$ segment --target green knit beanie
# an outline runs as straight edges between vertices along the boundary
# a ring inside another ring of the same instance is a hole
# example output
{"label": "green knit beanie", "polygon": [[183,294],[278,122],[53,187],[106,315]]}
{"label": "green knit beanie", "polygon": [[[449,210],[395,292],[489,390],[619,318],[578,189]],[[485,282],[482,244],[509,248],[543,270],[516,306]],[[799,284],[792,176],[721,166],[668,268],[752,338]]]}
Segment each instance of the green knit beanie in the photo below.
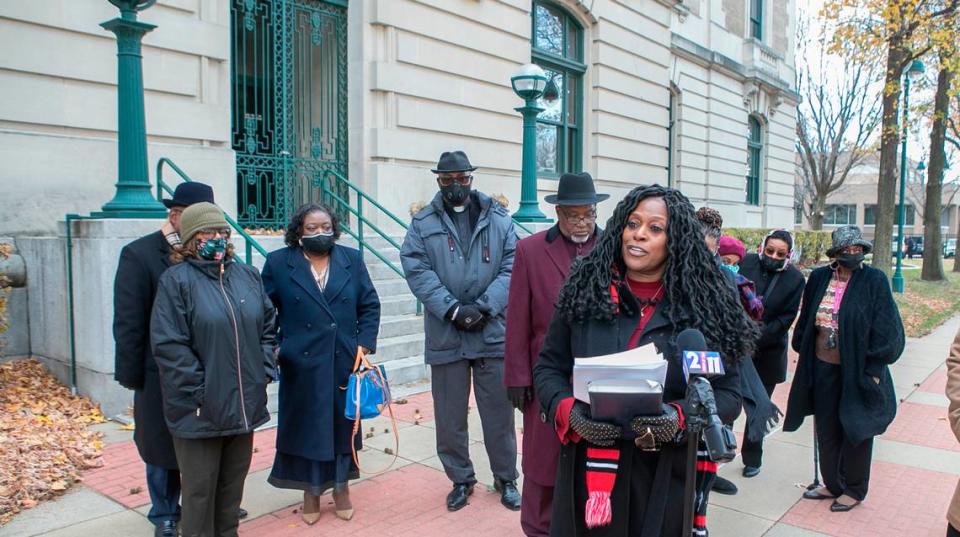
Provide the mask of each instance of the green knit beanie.
{"label": "green knit beanie", "polygon": [[183,243],[187,242],[199,231],[206,229],[223,229],[229,227],[222,210],[212,203],[206,202],[199,202],[191,205],[184,209],[180,218],[180,238]]}

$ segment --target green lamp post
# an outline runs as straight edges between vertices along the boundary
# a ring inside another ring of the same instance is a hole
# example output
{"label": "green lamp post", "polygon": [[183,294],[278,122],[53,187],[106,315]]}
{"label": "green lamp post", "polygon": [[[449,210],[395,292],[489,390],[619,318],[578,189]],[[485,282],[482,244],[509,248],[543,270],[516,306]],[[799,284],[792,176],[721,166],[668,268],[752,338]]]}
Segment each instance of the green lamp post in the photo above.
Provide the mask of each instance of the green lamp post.
{"label": "green lamp post", "polygon": [[905,77],[902,119],[902,129],[900,177],[900,199],[898,209],[898,239],[896,269],[892,279],[893,292],[904,293],[904,279],[902,271],[902,263],[904,239],[905,201],[905,187],[907,179],[906,175],[907,151],[908,117],[909,95],[911,80],[917,78],[923,74],[925,69],[923,62],[919,60],[914,60],[908,70]]}
{"label": "green lamp post", "polygon": [[522,114],[523,122],[521,186],[521,198],[518,211],[512,217],[519,222],[547,222],[552,221],[539,210],[537,197],[536,150],[536,118],[543,109],[537,105],[537,99],[541,97],[547,84],[547,77],[542,68],[535,64],[530,63],[522,66],[511,79],[511,84],[514,91],[525,102],[524,106],[514,109]]}
{"label": "green lamp post", "polygon": [[93,215],[102,218],[141,218],[164,217],[166,213],[164,206],[152,196],[149,179],[145,122],[141,42],[144,35],[154,29],[155,25],[137,21],[137,13],[152,6],[157,0],[108,0],[119,8],[121,16],[100,24],[104,28],[116,34],[117,41],[118,73],[117,81],[118,103],[117,127],[118,145],[118,177],[115,196],[102,207],[102,211]]}

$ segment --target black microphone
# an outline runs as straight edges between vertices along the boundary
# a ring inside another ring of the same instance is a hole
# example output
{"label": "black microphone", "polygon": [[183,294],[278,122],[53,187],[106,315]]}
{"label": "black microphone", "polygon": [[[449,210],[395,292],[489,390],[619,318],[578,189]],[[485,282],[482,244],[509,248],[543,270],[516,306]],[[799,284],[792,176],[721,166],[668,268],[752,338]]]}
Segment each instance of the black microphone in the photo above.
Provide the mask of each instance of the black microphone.
{"label": "black microphone", "polygon": [[719,353],[708,351],[704,336],[700,330],[692,328],[684,329],[678,336],[677,344],[682,356],[685,379],[687,383],[687,391],[686,398],[688,405],[696,414],[691,421],[688,417],[688,427],[695,433],[702,431],[704,441],[710,459],[715,462],[729,462],[735,457],[736,439],[732,432],[724,426],[718,415],[713,389],[708,378],[722,376],[724,372]]}

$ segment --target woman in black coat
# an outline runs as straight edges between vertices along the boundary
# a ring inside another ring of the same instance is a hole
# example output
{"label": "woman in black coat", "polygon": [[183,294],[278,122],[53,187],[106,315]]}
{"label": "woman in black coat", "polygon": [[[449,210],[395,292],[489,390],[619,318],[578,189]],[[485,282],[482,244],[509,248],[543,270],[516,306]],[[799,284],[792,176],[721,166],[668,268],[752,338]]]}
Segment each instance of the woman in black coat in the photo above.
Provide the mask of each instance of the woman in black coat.
{"label": "woman in black coat", "polygon": [[340,235],[339,219],[327,206],[307,203],[294,214],[284,236],[287,247],[269,254],[262,275],[266,291],[279,311],[280,345],[278,358],[280,367],[279,418],[276,455],[269,482],[277,487],[304,491],[303,520],[312,525],[320,518],[319,497],[332,488],[337,517],[348,520],[354,515],[349,495],[348,481],[360,477],[351,450],[361,448],[359,435],[351,442],[353,422],[345,417],[345,390],[359,345],[367,354],[375,351],[380,319],[380,302],[358,250],[335,244]]}
{"label": "woman in black coat", "polygon": [[[712,380],[720,420],[732,423],[741,408],[738,369],[739,357],[750,355],[757,330],[738,303],[704,243],[691,203],[678,191],[655,185],[633,189],[618,205],[607,224],[607,230],[590,254],[576,263],[558,298],[558,305],[533,375],[544,418],[553,421],[563,442],[556,483],[551,531],[552,537],[587,536],[680,537],[684,523],[684,484],[687,466],[684,434],[663,440],[682,426],[687,413],[682,361],[675,337],[685,328],[696,327],[704,333],[708,346],[721,352],[726,368],[726,376]],[[635,418],[626,432],[619,426],[590,419],[589,405],[573,399],[571,381],[574,358],[606,355],[653,342],[669,365],[663,396],[663,421],[673,425],[658,429],[655,450],[641,450],[632,439],[647,429],[644,417]],[[588,455],[593,469],[587,473]],[[605,472],[606,480],[596,478]]]}
{"label": "woman in black coat", "polygon": [[181,237],[184,244],[172,253],[174,264],[160,278],[151,318],[151,343],[160,374],[165,419],[172,435],[182,482],[182,534],[186,537],[236,537],[239,520],[239,507],[252,456],[254,430],[268,421],[266,385],[275,377],[274,357],[275,309],[264,292],[258,272],[253,267],[235,262],[229,241],[230,229],[221,210],[210,202],[192,204],[181,215]]}
{"label": "woman in black coat", "polygon": [[871,250],[871,244],[864,240],[857,226],[845,226],[833,231],[832,246],[826,253],[832,260],[830,265],[816,269],[810,276],[803,293],[803,303],[792,340],[792,346],[800,355],[790,392],[785,425],[785,431],[796,431],[807,415],[814,415],[821,471],[826,486],[803,493],[806,499],[834,499],[831,511],[848,511],[858,505],[867,494],[874,436],[882,434],[895,417],[896,401],[892,378],[888,367],[900,357],[905,344],[903,325],[886,276],[880,271],[863,264],[864,255]]}
{"label": "woman in black coat", "polygon": [[[760,254],[747,254],[739,263],[739,273],[754,282],[757,294],[763,303],[761,336],[756,346],[753,362],[768,396],[772,396],[776,385],[785,381],[787,371],[788,333],[798,313],[805,282],[803,275],[790,262],[793,255],[793,237],[787,230],[775,230],[766,236],[760,248]],[[750,478],[759,474],[762,461],[763,438],[754,443],[745,437],[741,452],[744,464],[743,475]]]}

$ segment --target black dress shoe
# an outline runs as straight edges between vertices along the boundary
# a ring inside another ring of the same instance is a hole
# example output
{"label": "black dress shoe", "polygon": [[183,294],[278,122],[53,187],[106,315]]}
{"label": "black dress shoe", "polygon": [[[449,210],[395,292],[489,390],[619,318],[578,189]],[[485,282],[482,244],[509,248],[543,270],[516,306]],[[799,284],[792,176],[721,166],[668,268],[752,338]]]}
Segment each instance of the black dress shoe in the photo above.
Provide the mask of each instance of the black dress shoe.
{"label": "black dress shoe", "polygon": [[816,488],[809,490],[803,492],[802,497],[809,500],[815,500],[832,499],[836,497],[829,494],[821,494]]}
{"label": "black dress shoe", "polygon": [[760,472],[760,468],[752,466],[746,466],[743,468],[742,475],[746,478],[751,478],[757,476]]}
{"label": "black dress shoe", "polygon": [[845,512],[849,511],[858,506],[861,502],[856,500],[855,503],[849,505],[842,503],[837,500],[834,500],[830,507],[830,512]]}
{"label": "black dress shoe", "polygon": [[177,522],[173,520],[165,520],[156,525],[155,530],[155,537],[177,537]]}
{"label": "black dress shoe", "polygon": [[735,495],[739,492],[737,486],[731,481],[721,477],[717,476],[712,487],[712,491],[726,495]]}
{"label": "black dress shoe", "polygon": [[241,519],[245,519],[248,515],[248,511],[241,507],[239,508],[238,509],[238,518]]}
{"label": "black dress shoe", "polygon": [[446,501],[448,511],[456,511],[467,505],[467,498],[473,493],[474,485],[473,483],[461,483],[459,484],[454,484],[453,489],[448,495]]}
{"label": "black dress shoe", "polygon": [[521,495],[517,489],[515,481],[503,481],[495,480],[494,486],[495,490],[501,493],[501,504],[513,511],[519,511],[521,507]]}

